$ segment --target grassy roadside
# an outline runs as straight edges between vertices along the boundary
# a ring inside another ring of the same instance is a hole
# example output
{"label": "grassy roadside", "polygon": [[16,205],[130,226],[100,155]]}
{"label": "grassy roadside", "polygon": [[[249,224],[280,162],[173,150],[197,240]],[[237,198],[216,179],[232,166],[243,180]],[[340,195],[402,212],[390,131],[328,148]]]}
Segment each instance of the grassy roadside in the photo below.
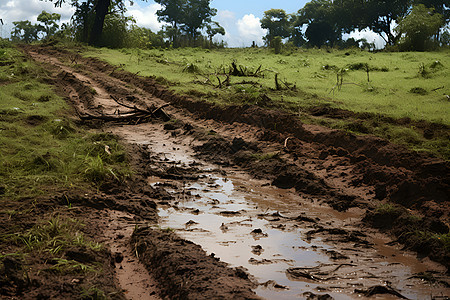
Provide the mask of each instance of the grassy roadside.
{"label": "grassy roadside", "polygon": [[[450,52],[406,53],[370,53],[357,50],[338,51],[314,50],[294,50],[281,55],[275,55],[265,49],[228,49],[210,50],[186,48],[169,50],[103,49],[89,49],[84,55],[97,57],[131,72],[144,76],[154,76],[160,83],[168,85],[175,92],[224,105],[231,104],[250,104],[287,109],[295,113],[306,123],[319,124],[334,128],[347,130],[359,134],[373,134],[407,146],[413,150],[429,152],[446,159],[450,159],[448,128],[450,124],[450,102],[447,97],[450,93],[448,82],[450,75]],[[318,107],[323,110],[334,109],[349,110],[357,115],[339,117],[329,117],[318,114],[310,113],[312,109]],[[233,60],[236,64],[236,73],[228,78],[226,74],[233,70]],[[278,89],[276,89],[275,75],[278,79]]]}
{"label": "grassy roadside", "polygon": [[[72,112],[64,100],[55,93],[50,86],[42,82],[49,76],[8,42],[0,40],[0,240],[0,294],[13,297],[25,291],[29,292],[43,284],[48,285],[48,295],[62,281],[77,278],[90,278],[89,280],[77,279],[81,284],[76,286],[72,292],[81,296],[100,296],[104,293],[91,284],[102,276],[101,260],[107,259],[104,247],[86,236],[83,224],[69,202],[64,205],[59,205],[50,201],[56,193],[87,192],[94,191],[108,180],[122,180],[130,173],[125,153],[116,137],[106,134],[90,133],[76,126],[71,119]],[[82,260],[75,253],[84,253],[93,259]]]}

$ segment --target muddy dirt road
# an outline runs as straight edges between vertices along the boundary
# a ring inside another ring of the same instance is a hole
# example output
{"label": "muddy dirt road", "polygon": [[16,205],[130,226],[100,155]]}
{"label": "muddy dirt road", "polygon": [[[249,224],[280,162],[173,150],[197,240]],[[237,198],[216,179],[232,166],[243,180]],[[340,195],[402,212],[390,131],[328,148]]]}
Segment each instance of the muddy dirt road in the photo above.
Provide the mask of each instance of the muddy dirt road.
{"label": "muddy dirt road", "polygon": [[[193,299],[256,299],[260,297],[271,299],[307,298],[312,299],[344,299],[369,297],[383,299],[444,299],[449,296],[448,255],[429,241],[420,243],[412,236],[403,234],[412,225],[440,234],[448,232],[449,208],[448,203],[448,163],[415,154],[376,138],[355,136],[321,127],[301,124],[293,115],[252,106],[219,108],[207,103],[173,95],[151,79],[138,77],[96,60],[51,47],[25,47],[25,52],[53,73],[53,82],[74,107],[79,117],[99,130],[116,134],[129,144],[130,154],[139,179],[130,186],[149,197],[132,201],[121,199],[120,205],[98,205],[99,213],[107,216],[110,224],[98,225],[103,229],[102,240],[119,254],[115,261],[121,265],[116,273],[128,299],[188,298]],[[145,117],[137,117],[116,122],[109,121],[138,110],[150,113]],[[377,207],[388,201],[398,204],[399,209],[382,214]],[[104,189],[104,193],[113,198],[118,187]]]}

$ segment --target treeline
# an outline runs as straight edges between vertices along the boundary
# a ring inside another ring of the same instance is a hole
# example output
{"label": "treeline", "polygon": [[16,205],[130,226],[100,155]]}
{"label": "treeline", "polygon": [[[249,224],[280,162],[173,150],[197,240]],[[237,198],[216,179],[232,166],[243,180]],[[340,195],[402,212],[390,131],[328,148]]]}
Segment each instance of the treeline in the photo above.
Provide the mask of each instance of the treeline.
{"label": "treeline", "polygon": [[298,47],[305,46],[317,47],[326,46],[348,46],[357,45],[365,47],[374,47],[365,41],[343,40],[343,35],[358,30],[370,30],[378,34],[385,41],[388,48],[402,50],[415,50],[422,51],[432,49],[436,47],[450,44],[450,34],[448,30],[450,15],[450,6],[448,0],[312,0],[295,14],[287,14],[283,9],[273,9],[266,11],[261,21],[261,27],[267,29],[267,34],[264,38],[266,45],[273,48],[277,51],[281,46],[281,41],[286,40],[291,44]]}
{"label": "treeline", "polygon": [[[287,14],[283,9],[272,9],[265,12],[260,25],[268,31],[264,39],[267,46],[275,49],[276,54],[287,44],[293,47],[357,47],[372,49],[376,46],[365,40],[343,39],[344,34],[364,30],[370,30],[380,35],[391,50],[409,51],[410,50],[423,51],[450,45],[450,34],[449,30],[450,10],[448,0],[312,0],[295,14]],[[212,19],[218,11],[210,6],[211,0],[154,0],[162,7],[157,12],[158,20],[164,23],[162,30],[156,33],[149,29],[137,27],[133,19],[125,16],[125,0],[48,0],[60,6],[67,1],[75,8],[75,12],[69,24],[63,24],[60,29],[57,23],[61,17],[57,14],[50,14],[43,11],[38,18],[38,24],[33,24],[29,21],[14,22],[15,27],[12,33],[13,40],[31,42],[38,39],[54,37],[82,42],[97,46],[105,46],[113,48],[128,47],[146,48],[159,47],[179,47],[190,46],[210,48],[215,47],[224,47],[224,43],[213,43],[213,37],[219,34],[224,35],[226,30]]]}
{"label": "treeline", "polygon": [[[142,48],[163,47],[172,47],[192,46],[209,48],[214,47],[224,47],[223,42],[213,43],[213,37],[218,34],[224,35],[226,30],[211,18],[217,14],[217,10],[210,7],[210,0],[154,0],[163,7],[157,11],[158,20],[165,23],[162,30],[156,33],[146,28],[138,27],[134,19],[125,15],[126,9],[124,0],[71,0],[70,4],[76,9],[69,24],[63,24],[60,29],[56,23],[61,17],[57,14],[49,14],[44,11],[39,15],[50,15],[51,21],[42,20],[38,17],[39,24],[33,24],[29,21],[14,22],[15,26],[12,33],[12,40],[30,42],[40,39],[57,38],[77,41],[97,46],[104,46],[113,48],[130,47]],[[48,0],[54,2],[56,6],[61,6],[65,0]],[[45,31],[48,22],[51,26],[52,32]]]}

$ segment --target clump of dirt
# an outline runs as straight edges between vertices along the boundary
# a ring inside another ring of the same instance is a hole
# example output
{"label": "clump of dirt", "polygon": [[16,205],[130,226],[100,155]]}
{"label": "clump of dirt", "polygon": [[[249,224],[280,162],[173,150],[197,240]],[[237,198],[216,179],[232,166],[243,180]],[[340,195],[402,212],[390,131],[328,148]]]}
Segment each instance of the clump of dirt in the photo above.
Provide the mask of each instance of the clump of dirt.
{"label": "clump of dirt", "polygon": [[134,232],[132,242],[141,260],[154,273],[156,278],[160,278],[163,286],[163,297],[174,299],[259,299],[252,290],[257,285],[251,281],[248,274],[240,268],[232,269],[215,257],[213,253],[208,257],[203,249],[199,246],[191,242],[180,238],[176,235],[170,232],[143,227]]}

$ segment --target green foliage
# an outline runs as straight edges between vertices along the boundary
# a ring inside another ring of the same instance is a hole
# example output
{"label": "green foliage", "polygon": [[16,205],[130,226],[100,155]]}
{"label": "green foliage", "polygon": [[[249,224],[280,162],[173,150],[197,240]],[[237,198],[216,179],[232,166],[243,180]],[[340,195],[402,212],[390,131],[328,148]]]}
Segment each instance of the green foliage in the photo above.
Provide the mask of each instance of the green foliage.
{"label": "green foliage", "polygon": [[120,48],[125,46],[126,41],[128,32],[127,28],[128,24],[132,19],[119,14],[110,14],[106,16],[104,23],[103,31],[100,44],[99,45],[108,47],[113,48]]}
{"label": "green foliage", "polygon": [[382,203],[384,204],[380,204],[376,209],[376,213],[383,215],[399,216],[401,213],[401,209],[397,206],[393,204],[389,203]]}
{"label": "green foliage", "polygon": [[186,72],[196,74],[200,74],[201,72],[200,68],[196,65],[192,63],[188,63],[183,69],[183,72]]}
{"label": "green foliage", "polygon": [[37,21],[38,21],[44,24],[44,31],[46,35],[46,38],[48,38],[56,33],[59,28],[57,21],[59,21],[61,17],[61,15],[56,13],[47,13],[46,11],[42,11],[40,15],[37,17]]}
{"label": "green foliage", "polygon": [[126,35],[125,45],[129,48],[152,49],[150,48],[161,47],[165,45],[162,35],[153,33],[150,29],[140,27],[132,24],[128,31]]}
{"label": "green foliage", "polygon": [[212,17],[217,14],[217,10],[210,7],[211,0],[154,0],[163,7],[157,11],[158,20],[169,24],[162,28],[172,44],[176,47],[180,46],[179,37],[183,34],[185,34],[189,42],[189,46],[195,45],[195,42],[200,34],[200,30],[206,27],[208,31],[207,33],[211,41],[213,36],[219,33],[224,35],[224,29],[216,22],[212,22]]}
{"label": "green foliage", "polygon": [[88,134],[76,128],[68,115],[68,108],[64,100],[53,93],[50,87],[39,82],[38,78],[43,76],[42,71],[25,58],[21,53],[10,47],[6,47],[3,56],[11,61],[11,65],[0,66],[0,78],[4,78],[0,91],[0,97],[2,104],[0,111],[0,175],[0,181],[5,189],[1,197],[16,199],[26,196],[33,197],[46,193],[47,189],[56,187],[67,188],[74,186],[82,187],[91,184],[90,180],[94,180],[94,184],[101,185],[104,180],[123,181],[130,173],[125,152],[116,137],[105,134]]}
{"label": "green foliage", "polygon": [[401,19],[395,30],[401,37],[399,44],[401,50],[408,51],[422,51],[429,50],[438,43],[432,41],[431,37],[435,35],[443,24],[442,16],[440,14],[434,13],[434,9],[428,9],[422,4],[413,7],[412,11],[405,17]]}
{"label": "green foliage", "polygon": [[417,239],[423,242],[433,243],[437,243],[441,245],[447,252],[450,251],[450,233],[442,234],[433,233],[428,231],[424,231],[416,230],[416,231],[409,233],[412,235]]}
{"label": "green foliage", "polygon": [[279,159],[280,152],[275,152],[273,153],[258,153],[252,154],[252,156],[255,160],[264,161],[272,159]]}
{"label": "green foliage", "polygon": [[295,26],[297,27],[308,26],[304,34],[307,39],[310,46],[320,47],[324,45],[332,46],[340,40],[342,35],[341,31],[342,31],[338,24],[334,9],[333,2],[328,0],[312,0],[305,5],[298,13],[295,20]]}
{"label": "green foliage", "polygon": [[[266,44],[270,47],[275,48],[275,45],[281,43],[281,40],[290,36],[290,28],[289,15],[282,9],[271,9],[264,12],[264,15],[260,22],[261,22],[261,27],[268,30],[267,34],[264,38]],[[273,40],[277,37],[277,42]]]}
{"label": "green foliage", "polygon": [[39,34],[44,28],[40,25],[31,24],[31,22],[29,21],[15,21],[17,22],[13,22],[14,26],[13,30],[11,33],[11,39],[14,41],[19,42],[17,41],[22,41],[26,43],[30,43],[39,39]]}
{"label": "green foliage", "polygon": [[94,251],[100,251],[103,245],[86,240],[82,232],[80,231],[82,226],[78,221],[68,218],[64,218],[57,216],[52,216],[49,220],[43,221],[33,227],[22,235],[17,236],[17,241],[25,246],[25,252],[31,252],[35,251],[40,253],[44,252],[56,255],[72,247],[80,247],[90,249]]}
{"label": "green foliage", "polygon": [[56,272],[60,274],[74,274],[92,272],[96,272],[97,270],[94,266],[76,261],[77,260],[69,260],[61,258],[55,258],[50,262],[52,262],[52,266],[48,268],[43,270],[43,271],[52,272]]}
{"label": "green foliage", "polygon": [[46,38],[47,38],[55,34],[59,27],[57,23],[60,19],[60,15],[55,13],[51,14],[46,12],[47,11],[42,11],[37,18],[37,21],[43,23],[43,25],[39,24],[32,24],[29,20],[13,22],[14,26],[11,36],[12,40],[17,42],[22,41],[26,43],[30,43],[39,39],[40,37],[40,33],[44,33]]}

